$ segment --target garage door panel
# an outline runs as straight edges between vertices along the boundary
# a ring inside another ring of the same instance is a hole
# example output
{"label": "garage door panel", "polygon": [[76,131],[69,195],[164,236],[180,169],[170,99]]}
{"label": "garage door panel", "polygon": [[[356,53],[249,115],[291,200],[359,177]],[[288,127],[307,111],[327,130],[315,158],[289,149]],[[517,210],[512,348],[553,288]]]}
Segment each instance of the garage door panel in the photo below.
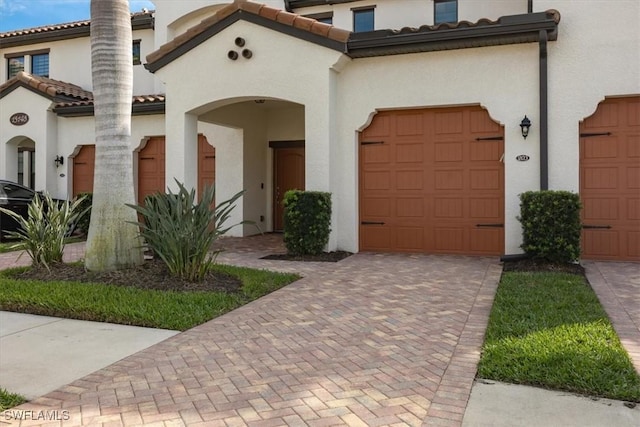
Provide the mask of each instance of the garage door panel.
{"label": "garage door panel", "polygon": [[379,144],[369,144],[365,145],[362,154],[364,164],[373,164],[378,163],[387,164],[390,154],[390,146],[383,144]]}
{"label": "garage door panel", "polygon": [[434,200],[434,217],[437,219],[457,219],[464,218],[464,200],[461,198],[440,198],[436,197]]}
{"label": "garage door panel", "polygon": [[391,189],[391,173],[388,171],[381,171],[375,172],[365,172],[363,177],[365,190],[387,190]]}
{"label": "garage door panel", "polygon": [[640,188],[640,167],[630,167],[625,170],[627,171],[626,175],[627,188],[635,190]]}
{"label": "garage door panel", "polygon": [[470,172],[470,188],[474,190],[500,190],[502,181],[501,178],[501,172],[494,169],[490,170],[482,169],[471,169]]}
{"label": "garage door panel", "polygon": [[423,124],[423,117],[422,113],[408,113],[406,114],[400,114],[396,116],[396,134],[400,136],[406,136],[421,135],[424,133]]}
{"label": "garage door panel", "polygon": [[361,243],[367,250],[380,251],[392,251],[393,247],[391,243],[391,227],[375,225],[365,225],[361,227],[366,228],[366,232],[361,233]]}
{"label": "garage door panel", "polygon": [[397,163],[420,163],[424,162],[424,144],[418,141],[418,142],[401,143],[397,144],[395,148],[396,160]]}
{"label": "garage door panel", "polygon": [[435,173],[435,190],[462,190],[464,187],[464,170],[436,170]]}
{"label": "garage door panel", "polygon": [[630,101],[627,104],[627,122],[629,126],[640,126],[640,102]]}
{"label": "garage door panel", "polygon": [[[582,219],[584,226],[582,237],[582,253],[584,258],[627,261],[640,261],[640,197],[640,133],[638,129],[640,125],[640,96],[625,98],[608,98],[599,105],[595,113],[580,124],[580,194],[583,206]],[[590,133],[600,134],[595,136]]]}
{"label": "garage door panel", "polygon": [[463,149],[464,145],[462,141],[452,141],[450,142],[436,142],[434,146],[434,160],[436,163],[441,162],[459,162],[463,160]]}
{"label": "garage door panel", "polygon": [[406,197],[399,197],[396,201],[396,216],[400,218],[425,218],[425,210],[424,201],[423,197],[414,197],[410,198]]}
{"label": "garage door panel", "polygon": [[434,233],[435,243],[435,251],[443,253],[457,253],[462,251],[465,246],[464,243],[464,237],[465,231],[463,227],[435,227]]}
{"label": "garage door panel", "polygon": [[499,245],[504,238],[503,230],[498,228],[476,228],[474,229],[470,229],[470,248],[472,252],[480,254],[491,254],[494,248]]}
{"label": "garage door panel", "polygon": [[424,170],[406,170],[396,172],[396,190],[422,190],[424,187]]}
{"label": "garage door panel", "polygon": [[619,207],[618,209],[619,200],[616,198],[601,197],[599,198],[594,197],[592,198],[582,200],[583,206],[583,215],[584,221],[614,220],[619,217]]}
{"label": "garage door panel", "polygon": [[497,141],[475,141],[469,145],[469,157],[471,161],[495,161],[500,159],[503,153],[503,145]]}
{"label": "garage door panel", "polygon": [[470,211],[469,218],[476,220],[488,220],[498,222],[502,217],[502,213],[503,209],[502,200],[496,197],[492,198],[473,198],[469,199]]}
{"label": "garage door panel", "polygon": [[585,138],[584,149],[584,157],[587,159],[610,159],[619,157],[618,149],[619,145],[616,136],[605,137],[605,136]]}
{"label": "garage door panel", "polygon": [[420,251],[424,247],[424,243],[423,236],[424,231],[422,227],[396,227],[395,234],[397,239],[396,243],[396,247],[401,251]]}
{"label": "garage door panel", "polygon": [[392,204],[392,199],[385,197],[369,197],[364,199],[363,200],[361,206],[363,219],[364,218],[368,219],[373,218],[386,218],[391,216],[392,210],[391,208]]}
{"label": "garage door panel", "polygon": [[378,113],[374,118],[370,125],[366,128],[366,132],[362,135],[367,137],[367,139],[372,139],[376,137],[385,137],[390,135],[390,123],[391,117],[386,113]]}
{"label": "garage door panel", "polygon": [[618,167],[591,167],[583,170],[584,189],[604,190],[603,189],[609,190],[618,189]]}
{"label": "garage door panel", "polygon": [[463,132],[463,127],[464,123],[462,111],[455,111],[453,112],[445,112],[435,113],[434,119],[435,131],[436,136],[439,135],[455,134],[459,134]]}

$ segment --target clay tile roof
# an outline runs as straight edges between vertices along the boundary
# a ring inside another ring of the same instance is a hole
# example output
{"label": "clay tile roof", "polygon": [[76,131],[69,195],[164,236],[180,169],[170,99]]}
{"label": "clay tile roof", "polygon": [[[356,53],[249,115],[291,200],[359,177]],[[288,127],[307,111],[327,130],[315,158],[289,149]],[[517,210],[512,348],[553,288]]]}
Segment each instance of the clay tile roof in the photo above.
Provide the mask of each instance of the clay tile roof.
{"label": "clay tile roof", "polygon": [[[265,5],[245,0],[235,0],[234,2],[219,10],[214,14],[162,46],[157,50],[146,57],[148,65],[163,59],[166,64],[175,58],[167,58],[171,53],[177,57],[183,54],[176,51],[181,48],[188,50],[186,44],[191,43],[195,36],[211,31],[217,24],[236,13],[240,19],[245,13],[261,19],[277,23],[295,30],[307,32],[333,42],[337,46],[345,44],[348,40],[351,32],[344,30],[292,13]],[[149,67],[150,71],[155,71],[163,65]],[[215,34],[214,30],[211,35]]]}
{"label": "clay tile roof", "polygon": [[17,74],[17,75],[0,86],[0,93],[12,86],[17,85],[27,86],[47,96],[56,100],[60,99],[71,100],[86,100],[93,99],[92,93],[83,89],[76,85],[69,83],[40,76],[30,74],[23,71]]}
{"label": "clay tile roof", "polygon": [[53,31],[73,28],[88,27],[90,26],[90,20],[82,20],[84,21],[79,21],[49,25],[30,28],[14,30],[2,33],[0,33],[0,39],[17,36],[42,33]]}

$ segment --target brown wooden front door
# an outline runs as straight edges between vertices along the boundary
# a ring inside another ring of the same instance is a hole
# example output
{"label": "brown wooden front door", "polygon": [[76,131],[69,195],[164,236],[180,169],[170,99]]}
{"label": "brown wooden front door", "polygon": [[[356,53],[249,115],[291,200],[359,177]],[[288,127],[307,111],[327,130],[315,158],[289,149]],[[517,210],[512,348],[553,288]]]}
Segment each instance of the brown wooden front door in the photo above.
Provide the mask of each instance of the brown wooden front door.
{"label": "brown wooden front door", "polygon": [[164,193],[166,190],[165,185],[165,136],[150,137],[142,150],[140,150],[138,157],[138,203],[142,204],[146,196],[157,192]]}
{"label": "brown wooden front door", "polygon": [[282,231],[284,228],[284,214],[283,199],[286,191],[294,189],[305,190],[305,152],[304,147],[292,147],[290,148],[274,148],[274,181],[275,185],[274,192],[274,231]]}
{"label": "brown wooden front door", "polygon": [[583,206],[582,213],[583,230],[582,237],[582,257],[592,259],[631,261],[640,261],[640,97],[609,98],[600,104],[595,113],[580,124],[580,193]]}
{"label": "brown wooden front door", "polygon": [[215,148],[208,143],[207,138],[203,135],[198,135],[198,185],[199,193],[201,194],[205,187],[210,186],[215,184]]}
{"label": "brown wooden front door", "polygon": [[73,160],[73,197],[74,197],[81,193],[92,193],[93,191],[95,160],[95,145],[83,145]]}
{"label": "brown wooden front door", "polygon": [[369,127],[361,133],[359,157],[360,167],[359,190],[360,227],[359,231],[360,251],[411,252],[486,255],[498,255],[504,253],[504,168],[501,159],[504,152],[504,131],[481,107],[460,107],[454,108],[385,111],[377,114]]}

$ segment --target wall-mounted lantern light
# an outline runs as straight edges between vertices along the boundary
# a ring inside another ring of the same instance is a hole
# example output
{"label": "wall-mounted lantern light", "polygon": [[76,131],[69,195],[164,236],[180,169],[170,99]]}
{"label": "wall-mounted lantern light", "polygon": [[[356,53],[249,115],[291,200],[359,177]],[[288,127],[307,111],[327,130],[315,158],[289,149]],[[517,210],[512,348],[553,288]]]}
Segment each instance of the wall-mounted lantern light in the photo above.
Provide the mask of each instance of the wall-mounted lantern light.
{"label": "wall-mounted lantern light", "polygon": [[520,124],[522,135],[524,139],[526,139],[529,133],[530,128],[531,126],[531,122],[529,118],[525,115]]}
{"label": "wall-mounted lantern light", "polygon": [[64,163],[64,158],[61,156],[59,156],[57,155],[54,160],[54,162],[56,165],[56,167],[62,166]]}

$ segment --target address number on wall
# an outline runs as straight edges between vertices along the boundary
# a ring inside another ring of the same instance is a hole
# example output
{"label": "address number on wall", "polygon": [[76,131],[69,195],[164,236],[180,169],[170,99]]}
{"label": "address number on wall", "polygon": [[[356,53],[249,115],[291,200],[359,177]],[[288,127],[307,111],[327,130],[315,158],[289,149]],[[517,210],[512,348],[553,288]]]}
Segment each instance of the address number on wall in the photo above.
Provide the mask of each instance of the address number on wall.
{"label": "address number on wall", "polygon": [[516,156],[516,160],[521,161],[527,161],[531,158],[527,155],[521,154],[523,155],[520,155]]}
{"label": "address number on wall", "polygon": [[18,126],[26,124],[29,120],[29,116],[25,113],[15,113],[9,119],[11,124],[14,125]]}

